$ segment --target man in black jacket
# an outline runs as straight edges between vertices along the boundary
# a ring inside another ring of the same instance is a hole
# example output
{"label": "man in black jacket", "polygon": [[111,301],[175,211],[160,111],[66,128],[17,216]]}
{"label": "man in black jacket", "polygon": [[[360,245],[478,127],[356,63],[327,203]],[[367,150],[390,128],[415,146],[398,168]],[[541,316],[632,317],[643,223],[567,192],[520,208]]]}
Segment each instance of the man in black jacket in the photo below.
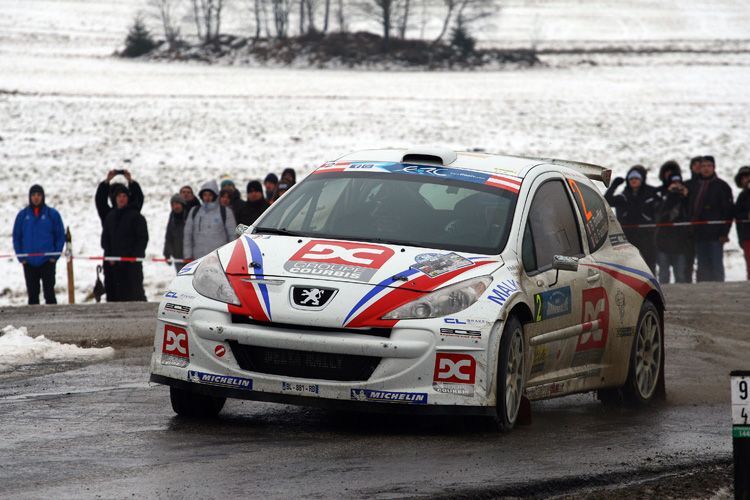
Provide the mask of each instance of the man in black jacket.
{"label": "man in black jacket", "polygon": [[[114,194],[114,189],[119,183],[110,184],[116,176],[123,175],[128,183],[129,205],[140,211],[144,202],[144,196],[140,186],[132,177],[130,171],[126,169],[122,170],[113,170],[108,172],[105,180],[98,185],[95,195],[95,204],[102,226],[108,214],[115,209],[116,205]],[[112,276],[113,266],[106,264],[103,267],[105,290],[109,291],[114,282]],[[109,292],[106,300],[111,301]],[[141,283],[143,281],[141,272]]]}
{"label": "man in black jacket", "polygon": [[750,166],[742,166],[735,177],[735,182],[738,188],[742,190],[737,198],[735,206],[735,215],[737,227],[738,241],[744,252],[746,262],[747,274],[747,279],[750,280]]}
{"label": "man in black jacket", "polygon": [[252,225],[257,219],[269,206],[263,195],[263,191],[261,183],[257,180],[252,180],[247,185],[247,200],[240,212],[237,222],[239,224]]}
{"label": "man in black jacket", "polygon": [[[171,212],[166,229],[163,253],[165,259],[183,259],[183,241],[185,222],[188,212],[186,207],[187,203],[179,194],[174,194],[170,200]],[[177,272],[179,272],[185,264],[184,262],[173,262]],[[171,264],[168,260],[167,265]]]}
{"label": "man in black jacket", "polygon": [[[658,203],[657,189],[646,184],[646,169],[640,165],[636,165],[630,168],[626,176],[627,184],[622,193],[615,195],[615,190],[626,181],[622,177],[615,178],[605,194],[605,198],[616,211],[618,220],[623,226],[642,224],[653,224],[655,220],[655,210]],[[624,227],[623,229],[628,241],[636,247],[651,270],[655,272],[656,256],[656,251],[653,228],[644,228]]]}
{"label": "man in black jacket", "polygon": [[[124,171],[125,177],[129,179],[131,191],[125,184],[117,183],[109,185],[107,180],[100,184],[96,194],[96,202],[97,210],[102,220],[102,230],[101,243],[105,257],[144,257],[148,238],[147,224],[140,212],[143,202],[143,194],[138,185],[130,176],[130,172]],[[105,290],[108,302],[125,301],[146,301],[143,285],[142,262],[106,261],[104,266]],[[108,175],[109,181],[117,174],[112,170]],[[113,206],[107,203],[106,194],[108,194]]]}
{"label": "man in black jacket", "polygon": [[[670,266],[674,274],[675,282],[680,283],[690,282],[692,277],[689,271],[688,260],[693,252],[692,227],[657,227],[656,232],[656,240],[659,283],[670,283]],[[656,210],[656,223],[680,223],[689,221],[688,189],[683,182],[679,165],[673,161],[668,161],[660,168],[660,178],[663,184],[658,190],[660,202]]]}
{"label": "man in black jacket", "polygon": [[731,189],[727,183],[716,176],[715,171],[715,159],[711,156],[704,156],[701,162],[700,176],[691,180],[688,186],[691,217],[693,221],[730,222],[717,224],[704,224],[696,225],[694,229],[695,247],[695,254],[697,258],[697,266],[696,281],[724,281],[723,246],[728,240],[728,235],[734,214],[734,209]]}

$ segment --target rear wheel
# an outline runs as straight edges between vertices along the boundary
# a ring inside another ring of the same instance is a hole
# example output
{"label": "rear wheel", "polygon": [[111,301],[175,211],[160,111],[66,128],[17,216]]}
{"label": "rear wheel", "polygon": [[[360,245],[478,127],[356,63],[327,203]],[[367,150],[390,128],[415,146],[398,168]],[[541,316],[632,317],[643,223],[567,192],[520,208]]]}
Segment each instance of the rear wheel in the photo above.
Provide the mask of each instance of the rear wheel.
{"label": "rear wheel", "polygon": [[496,387],[496,414],[495,419],[498,429],[502,432],[508,432],[514,427],[518,418],[522,400],[525,382],[525,354],[523,330],[521,323],[515,316],[510,316],[506,322],[502,334],[498,359],[498,363]]}
{"label": "rear wheel", "polygon": [[221,410],[225,404],[226,398],[213,397],[195,393],[174,387],[170,387],[170,398],[172,407],[175,413],[181,416],[197,418],[204,418],[215,417]]}

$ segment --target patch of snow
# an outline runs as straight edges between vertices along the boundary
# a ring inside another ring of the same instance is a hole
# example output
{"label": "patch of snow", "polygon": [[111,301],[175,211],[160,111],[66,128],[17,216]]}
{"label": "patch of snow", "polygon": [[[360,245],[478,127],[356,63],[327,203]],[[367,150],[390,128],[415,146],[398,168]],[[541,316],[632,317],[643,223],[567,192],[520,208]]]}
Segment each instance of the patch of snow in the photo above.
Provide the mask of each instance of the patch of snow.
{"label": "patch of snow", "polygon": [[60,343],[46,338],[42,335],[35,337],[30,336],[25,327],[16,328],[10,324],[1,330],[0,337],[0,372],[12,371],[20,366],[42,363],[59,362],[91,362],[111,359],[114,355],[113,347],[97,348],[84,348],[71,344]]}

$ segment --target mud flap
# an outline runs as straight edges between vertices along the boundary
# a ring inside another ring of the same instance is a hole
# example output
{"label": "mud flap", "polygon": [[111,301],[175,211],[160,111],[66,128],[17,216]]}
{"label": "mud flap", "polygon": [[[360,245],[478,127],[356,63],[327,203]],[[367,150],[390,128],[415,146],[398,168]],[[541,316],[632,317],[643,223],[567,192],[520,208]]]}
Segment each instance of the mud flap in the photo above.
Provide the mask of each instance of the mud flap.
{"label": "mud flap", "polygon": [[532,421],[531,406],[530,400],[526,396],[522,396],[522,397],[516,422],[518,426],[519,425],[531,425]]}

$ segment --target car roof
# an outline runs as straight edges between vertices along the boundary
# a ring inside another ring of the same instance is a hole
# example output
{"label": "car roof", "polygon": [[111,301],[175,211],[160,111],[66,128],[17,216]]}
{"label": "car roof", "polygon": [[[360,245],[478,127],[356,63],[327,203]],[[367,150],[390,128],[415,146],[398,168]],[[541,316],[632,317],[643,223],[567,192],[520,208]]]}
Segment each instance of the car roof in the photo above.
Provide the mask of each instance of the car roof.
{"label": "car roof", "polygon": [[350,162],[375,162],[375,161],[432,165],[485,172],[495,174],[508,175],[523,178],[532,167],[543,164],[557,167],[561,170],[570,169],[583,175],[593,180],[599,180],[608,185],[611,171],[596,165],[574,161],[545,158],[540,158],[493,154],[482,152],[468,152],[434,148],[413,148],[411,149],[377,149],[357,151],[338,158],[335,163]]}

